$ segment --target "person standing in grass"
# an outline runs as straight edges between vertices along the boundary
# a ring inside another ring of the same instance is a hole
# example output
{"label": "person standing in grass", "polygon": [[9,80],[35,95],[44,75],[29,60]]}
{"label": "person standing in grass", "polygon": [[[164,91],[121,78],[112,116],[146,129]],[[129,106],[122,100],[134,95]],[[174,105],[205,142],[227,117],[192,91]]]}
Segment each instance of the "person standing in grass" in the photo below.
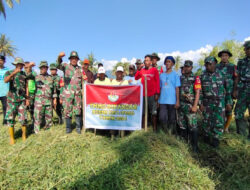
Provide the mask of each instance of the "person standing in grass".
{"label": "person standing in grass", "polygon": [[157,62],[160,61],[160,58],[157,53],[153,53],[151,54],[152,58],[152,66],[156,68],[157,68],[157,69],[159,73],[159,76],[163,71],[163,67],[162,66],[158,66]]}
{"label": "person standing in grass", "polygon": [[4,57],[6,56],[0,55],[0,90],[1,88],[0,94],[0,98],[2,106],[3,114],[3,125],[6,125],[7,123],[5,119],[7,103],[7,98],[6,96],[8,92],[9,88],[9,83],[5,83],[4,81],[4,77],[5,73],[9,70],[8,68],[4,66],[6,58]]}
{"label": "person standing in grass", "polygon": [[[159,96],[160,92],[160,88],[159,75],[158,70],[154,67],[152,65],[152,56],[150,55],[146,55],[144,61],[145,65],[143,64],[140,65],[135,75],[135,80],[137,80],[141,79],[141,82],[143,86],[143,93],[144,99],[143,110],[143,114],[145,113],[145,76],[147,80],[147,90],[149,113],[152,119],[153,127],[153,129],[156,133],[157,129],[157,103]],[[145,115],[143,115],[142,124],[142,127],[145,128]]]}
{"label": "person standing in grass", "polygon": [[237,82],[237,89],[234,90],[234,97],[238,97],[238,101],[237,101],[235,109],[235,116],[237,129],[237,133],[244,136],[247,136],[247,127],[249,131],[248,136],[248,140],[250,140],[250,123],[249,125],[250,119],[250,113],[249,113],[247,122],[244,118],[244,115],[246,111],[250,112],[250,45],[250,41],[246,41],[244,44],[245,55],[246,55],[244,58],[239,60],[237,66],[238,73]]}
{"label": "person standing in grass", "polygon": [[180,78],[178,74],[172,69],[175,63],[175,59],[171,56],[167,56],[164,61],[164,65],[166,66],[166,72],[162,73],[160,76],[160,85],[161,91],[159,100],[160,110],[159,118],[160,120],[162,129],[166,132],[170,132],[170,134],[176,134],[177,129],[176,128],[176,111],[180,106],[179,96]]}
{"label": "person standing in grass", "polygon": [[130,85],[135,85],[140,84],[140,80],[135,80],[135,66],[131,64],[130,66],[129,64],[129,75],[124,77],[125,80],[129,80],[128,81]]}
{"label": "person standing in grass", "polygon": [[110,79],[107,77],[106,76],[104,67],[99,67],[98,70],[98,76],[99,76],[94,82],[94,84],[99,85],[110,85],[111,83]]}
{"label": "person standing in grass", "polygon": [[[229,58],[232,57],[232,53],[227,49],[224,49],[218,53],[218,57],[222,58],[220,63],[216,65],[216,68],[221,71],[224,76],[224,78],[225,76],[229,86],[229,88],[231,88],[232,93],[234,88],[235,90],[236,86],[236,82],[237,74],[236,66],[233,64],[229,62]],[[224,128],[224,132],[229,132],[228,129],[230,125],[232,118],[232,110],[228,111],[226,111],[226,120]],[[234,105],[232,103],[231,107],[233,108]]]}
{"label": "person standing in grass", "polygon": [[69,57],[70,63],[62,63],[63,61],[62,59],[65,55],[64,51],[60,53],[57,60],[57,68],[63,71],[64,73],[64,84],[62,96],[63,97],[64,111],[64,115],[66,122],[66,133],[71,133],[72,131],[71,125],[72,123],[72,116],[75,115],[76,127],[76,132],[81,135],[82,121],[82,90],[83,74],[81,69],[78,65],[79,57],[77,52],[76,51],[72,51]]}
{"label": "person standing in grass", "polygon": [[46,121],[45,129],[49,129],[52,125],[52,121],[53,109],[52,105],[54,105],[54,108],[56,108],[57,100],[57,95],[56,88],[54,84],[54,81],[51,75],[48,74],[48,65],[47,61],[41,61],[40,65],[39,66],[40,70],[40,74],[35,77],[36,90],[35,95],[35,100],[34,117],[35,121],[34,122],[34,132],[37,134],[40,130],[40,129],[43,119]]}
{"label": "person standing in grass", "polygon": [[86,59],[80,63],[82,63],[83,76],[86,78],[84,80],[88,81],[86,82],[89,83],[91,84],[94,83],[94,77],[93,73],[89,70],[89,65],[90,63],[88,59]]}
{"label": "person standing in grass", "polygon": [[198,152],[198,132],[197,115],[198,105],[201,87],[201,84],[199,76],[195,76],[192,71],[193,67],[193,62],[190,60],[186,60],[184,63],[184,67],[182,76],[180,78],[181,82],[180,93],[180,107],[178,111],[178,119],[177,123],[179,127],[180,135],[186,139],[187,141],[189,136],[191,137],[191,144],[194,152]]}
{"label": "person standing in grass", "polygon": [[63,124],[63,115],[62,110],[63,112],[62,104],[60,102],[60,97],[61,89],[60,85],[61,77],[57,74],[57,70],[56,63],[51,63],[50,66],[50,71],[52,78],[54,82],[54,88],[56,88],[57,98],[57,102],[55,112],[56,110],[57,115],[59,118],[59,124]]}
{"label": "person standing in grass", "polygon": [[[27,106],[27,110],[30,114],[31,120],[32,120],[32,124],[34,124],[34,108],[35,92],[36,88],[35,83],[35,78],[37,75],[38,74],[34,71],[32,70],[29,72],[31,72],[30,76],[27,80],[27,97],[29,101],[29,105]],[[26,74],[27,75],[29,71],[30,67],[31,62],[26,61],[25,63],[24,70]]]}
{"label": "person standing in grass", "polygon": [[216,69],[217,60],[214,56],[210,56],[204,59],[206,70],[202,74],[200,78],[201,80],[202,88],[200,96],[200,109],[203,113],[203,123],[202,127],[204,131],[204,141],[214,147],[218,147],[220,143],[220,138],[223,132],[225,121],[225,107],[228,112],[232,109],[231,104],[232,106],[232,92],[230,86],[227,82],[227,78],[225,78],[223,74],[220,70]]}
{"label": "person standing in grass", "polygon": [[111,85],[119,85],[117,86],[124,85],[129,85],[129,82],[128,81],[123,79],[124,77],[124,70],[122,66],[118,66],[116,70],[116,79],[114,79],[111,81]]}
{"label": "person standing in grass", "polygon": [[26,95],[27,85],[26,81],[27,77],[24,71],[22,71],[22,70],[24,66],[24,62],[22,58],[18,57],[17,57],[13,63],[13,64],[16,68],[14,70],[10,70],[5,73],[4,77],[4,81],[5,83],[9,83],[9,91],[7,95],[7,107],[5,119],[6,119],[8,127],[9,127],[10,140],[10,144],[15,144],[14,133],[15,118],[17,114],[18,116],[19,122],[21,123],[22,127],[22,138],[24,142],[26,139],[27,116],[26,106],[28,105],[28,99],[26,99]]}

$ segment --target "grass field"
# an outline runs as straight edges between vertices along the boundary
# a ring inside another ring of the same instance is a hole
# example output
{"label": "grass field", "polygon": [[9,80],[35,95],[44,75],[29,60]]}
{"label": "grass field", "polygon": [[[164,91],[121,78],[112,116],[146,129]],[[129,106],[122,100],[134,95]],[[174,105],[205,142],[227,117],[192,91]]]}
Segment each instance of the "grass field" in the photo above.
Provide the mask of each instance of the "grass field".
{"label": "grass field", "polygon": [[200,144],[201,153],[198,155],[191,152],[189,146],[183,141],[173,136],[166,135],[162,133],[145,132],[141,131],[135,132],[124,138],[117,138],[112,142],[108,136],[98,134],[95,136],[90,130],[84,135],[78,135],[74,130],[72,134],[66,135],[64,126],[56,125],[49,130],[45,131],[42,130],[38,135],[30,134],[26,142],[22,142],[21,135],[20,124],[16,128],[16,135],[17,141],[15,145],[9,146],[9,138],[7,127],[1,125],[0,130],[0,189],[108,189],[194,189],[239,189],[246,190],[250,188],[250,143],[245,139],[235,134],[235,126],[231,126],[231,134],[224,135],[219,149],[214,149],[202,142]]}

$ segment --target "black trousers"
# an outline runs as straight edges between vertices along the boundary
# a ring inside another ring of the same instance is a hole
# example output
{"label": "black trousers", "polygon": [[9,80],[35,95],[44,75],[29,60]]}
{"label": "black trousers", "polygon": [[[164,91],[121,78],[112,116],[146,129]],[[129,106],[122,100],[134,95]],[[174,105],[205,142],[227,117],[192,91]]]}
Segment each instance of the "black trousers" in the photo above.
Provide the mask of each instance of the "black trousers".
{"label": "black trousers", "polygon": [[159,119],[162,124],[175,124],[176,122],[176,112],[175,105],[167,104],[160,104],[160,108]]}
{"label": "black trousers", "polygon": [[7,97],[5,96],[1,97],[0,98],[2,104],[3,114],[3,124],[6,124],[5,115],[6,115],[7,101]]}

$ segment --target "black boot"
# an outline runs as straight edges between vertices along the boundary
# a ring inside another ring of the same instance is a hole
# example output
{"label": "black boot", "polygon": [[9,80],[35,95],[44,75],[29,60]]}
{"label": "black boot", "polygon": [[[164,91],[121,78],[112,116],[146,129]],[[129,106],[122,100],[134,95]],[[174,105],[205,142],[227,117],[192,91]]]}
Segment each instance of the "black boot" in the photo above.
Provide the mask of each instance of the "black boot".
{"label": "black boot", "polygon": [[210,140],[209,136],[205,135],[204,138],[203,138],[205,143],[210,145]]}
{"label": "black boot", "polygon": [[237,133],[243,136],[247,136],[247,122],[243,119],[237,119],[236,121]]}
{"label": "black boot", "polygon": [[182,128],[178,129],[180,130],[180,136],[187,141],[188,141],[188,134],[187,129],[183,129]]}
{"label": "black boot", "polygon": [[82,124],[81,120],[82,120],[80,116],[76,116],[75,121],[76,119],[76,132],[79,134],[81,134],[81,126],[82,128],[81,122]]}
{"label": "black boot", "polygon": [[211,143],[211,147],[212,145],[215,149],[216,148],[218,147],[220,143],[218,138],[214,138],[214,136]]}
{"label": "black boot", "polygon": [[191,142],[192,148],[195,153],[198,153],[199,152],[198,143],[198,129],[193,129],[191,132]]}
{"label": "black boot", "polygon": [[66,123],[66,133],[71,133],[72,131],[71,127],[71,123],[72,119],[71,118],[67,118],[65,119]]}

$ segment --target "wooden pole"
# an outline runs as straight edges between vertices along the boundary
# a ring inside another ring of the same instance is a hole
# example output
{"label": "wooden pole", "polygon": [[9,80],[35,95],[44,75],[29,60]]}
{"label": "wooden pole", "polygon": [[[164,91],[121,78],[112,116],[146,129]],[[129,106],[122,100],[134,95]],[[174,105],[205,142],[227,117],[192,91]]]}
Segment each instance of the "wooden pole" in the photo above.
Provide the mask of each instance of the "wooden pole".
{"label": "wooden pole", "polygon": [[83,116],[82,121],[83,121],[82,124],[83,136],[85,134],[85,130],[86,130],[84,123],[85,123],[85,104],[84,89],[84,81],[82,78],[82,118]]}
{"label": "wooden pole", "polygon": [[145,130],[147,133],[148,123],[148,98],[147,93],[148,95],[147,90],[147,78],[145,75],[144,78],[145,82],[144,80],[145,92]]}

